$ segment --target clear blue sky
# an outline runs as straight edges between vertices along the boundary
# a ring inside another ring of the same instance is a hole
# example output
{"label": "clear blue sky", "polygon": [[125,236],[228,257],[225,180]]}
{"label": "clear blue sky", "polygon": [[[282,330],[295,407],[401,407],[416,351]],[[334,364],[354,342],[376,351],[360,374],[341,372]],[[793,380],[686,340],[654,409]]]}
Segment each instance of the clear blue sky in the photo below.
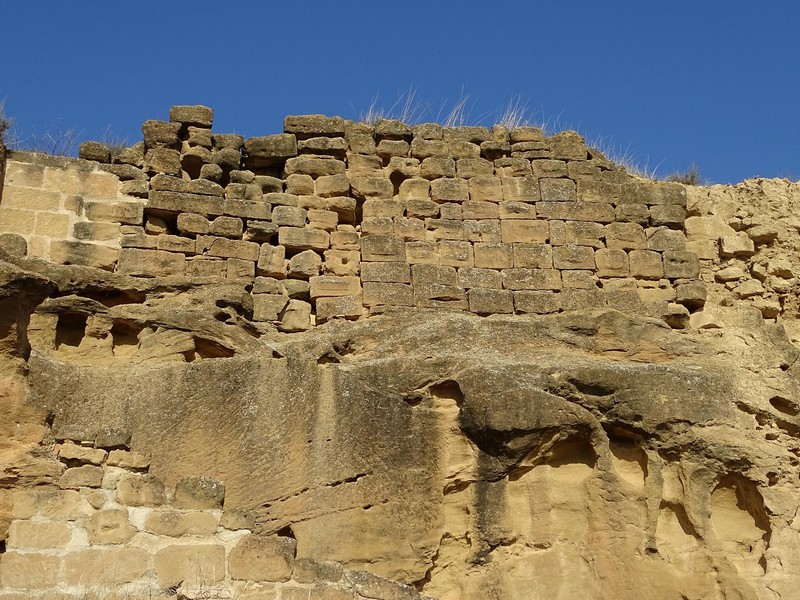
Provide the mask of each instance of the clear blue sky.
{"label": "clear blue sky", "polygon": [[171,104],[206,104],[215,109],[215,130],[252,136],[280,132],[285,114],[320,113],[356,118],[366,112],[374,96],[387,109],[402,91],[414,86],[419,102],[430,107],[427,121],[446,113],[463,92],[469,96],[469,119],[485,124],[513,98],[520,98],[535,119],[578,130],[590,139],[600,138],[663,175],[696,163],[705,177],[714,182],[735,182],[755,175],[800,178],[800,3],[795,0],[753,1],[677,0],[480,2],[476,1],[216,2],[20,2],[3,1],[3,59],[0,65],[0,94],[21,138],[56,127],[79,130],[81,139],[98,139],[110,125],[113,135],[134,142],[141,138],[140,122],[151,118],[167,119]]}

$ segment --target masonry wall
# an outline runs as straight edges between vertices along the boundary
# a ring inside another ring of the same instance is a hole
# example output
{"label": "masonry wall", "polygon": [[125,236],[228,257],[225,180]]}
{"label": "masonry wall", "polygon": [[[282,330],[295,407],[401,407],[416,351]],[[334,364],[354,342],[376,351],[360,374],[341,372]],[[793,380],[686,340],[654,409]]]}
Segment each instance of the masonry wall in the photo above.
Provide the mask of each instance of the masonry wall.
{"label": "masonry wall", "polygon": [[205,477],[184,478],[171,490],[149,472],[149,457],[127,450],[127,440],[116,432],[108,432],[94,440],[81,442],[68,441],[54,448],[62,472],[56,484],[17,489],[12,496],[11,523],[0,563],[0,599],[25,598],[124,598],[129,600],[163,598],[199,598],[267,600],[355,600],[360,597],[412,600],[420,595],[411,587],[386,580],[366,572],[345,570],[337,563],[295,558],[296,541],[289,535],[253,535],[254,517],[246,511],[224,509],[225,484]]}
{"label": "masonry wall", "polygon": [[686,195],[684,185],[635,179],[591,149],[572,131],[547,137],[536,128],[410,126],[394,120],[371,125],[315,115],[286,117],[283,134],[251,138],[211,132],[212,112],[206,107],[172,107],[169,121],[148,121],[143,125],[143,142],[117,153],[95,142],[82,145],[80,160],[19,153],[9,155],[5,192],[0,203],[0,230],[24,236],[28,254],[62,264],[81,264],[138,277],[227,278],[252,282],[254,320],[272,323],[283,331],[301,331],[335,317],[357,318],[388,306],[410,306],[470,311],[479,314],[545,313],[609,305],[682,323],[705,302],[696,251],[687,250],[685,233]]}

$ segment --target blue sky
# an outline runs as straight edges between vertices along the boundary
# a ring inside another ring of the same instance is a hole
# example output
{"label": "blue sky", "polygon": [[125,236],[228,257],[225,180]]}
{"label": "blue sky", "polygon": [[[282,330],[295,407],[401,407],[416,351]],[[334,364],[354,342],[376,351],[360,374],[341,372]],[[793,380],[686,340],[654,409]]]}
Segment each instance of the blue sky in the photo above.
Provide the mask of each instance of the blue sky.
{"label": "blue sky", "polygon": [[0,67],[0,97],[21,139],[56,129],[78,131],[80,139],[100,139],[108,127],[114,137],[140,140],[142,120],[167,118],[172,104],[206,104],[215,109],[215,130],[253,136],[280,132],[285,114],[321,113],[359,119],[377,96],[377,106],[389,109],[403,91],[414,88],[418,107],[428,107],[424,120],[444,118],[462,94],[468,96],[467,121],[490,125],[510,100],[520,100],[534,121],[545,121],[554,128],[573,128],[662,175],[696,164],[710,182],[735,182],[751,176],[800,177],[800,4],[795,0],[764,2],[731,0],[490,2],[384,1],[310,2],[190,2],[141,1],[133,3],[6,2],[3,8],[4,57]]}

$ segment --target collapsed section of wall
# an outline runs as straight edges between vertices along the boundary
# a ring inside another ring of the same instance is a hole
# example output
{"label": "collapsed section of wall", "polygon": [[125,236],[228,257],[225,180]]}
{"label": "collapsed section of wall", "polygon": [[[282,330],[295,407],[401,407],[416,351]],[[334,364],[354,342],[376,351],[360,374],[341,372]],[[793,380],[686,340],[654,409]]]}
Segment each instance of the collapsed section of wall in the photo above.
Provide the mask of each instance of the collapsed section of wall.
{"label": "collapsed section of wall", "polygon": [[282,331],[300,331],[334,317],[356,318],[387,305],[449,308],[477,313],[543,313],[607,305],[684,322],[689,312],[702,306],[705,298],[696,253],[687,250],[684,232],[686,193],[683,185],[635,179],[594,151],[573,131],[547,137],[536,128],[410,126],[394,120],[371,125],[315,115],[287,117],[283,134],[252,138],[211,132],[212,110],[196,106],[172,108],[169,122],[149,121],[143,125],[144,141],[117,153],[95,142],[82,145],[80,160],[11,153],[0,212],[0,229],[24,236],[29,254],[61,264],[80,264],[141,277],[226,278],[253,281],[254,320],[274,323]]}

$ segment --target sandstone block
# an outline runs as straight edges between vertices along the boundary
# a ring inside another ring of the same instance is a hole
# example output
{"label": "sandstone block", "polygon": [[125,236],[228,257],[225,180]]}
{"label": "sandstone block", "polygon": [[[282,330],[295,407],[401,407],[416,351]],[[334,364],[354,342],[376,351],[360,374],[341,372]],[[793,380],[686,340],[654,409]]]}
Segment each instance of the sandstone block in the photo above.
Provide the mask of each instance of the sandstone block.
{"label": "sandstone block", "polygon": [[594,272],[590,270],[566,270],[562,272],[562,290],[571,289],[595,289],[597,286],[597,278]]}
{"label": "sandstone block", "polygon": [[362,212],[364,218],[378,217],[387,218],[394,218],[403,216],[405,205],[404,203],[396,200],[376,199],[368,199],[363,203]]}
{"label": "sandstone block", "polygon": [[515,243],[512,245],[513,251],[513,267],[522,268],[549,269],[553,268],[553,250],[551,246],[544,244]]}
{"label": "sandstone block", "polygon": [[182,169],[181,156],[177,150],[166,148],[154,148],[147,150],[145,155],[144,168],[147,172],[154,174],[158,173],[176,176],[180,175]]}
{"label": "sandstone block", "polygon": [[469,241],[443,240],[440,243],[440,264],[456,267],[469,267],[474,266],[473,246]]}
{"label": "sandstone block", "polygon": [[569,289],[562,292],[561,297],[561,309],[565,311],[570,310],[578,310],[599,308],[607,305],[606,297],[603,290],[595,288],[593,289]]}
{"label": "sandstone block", "polygon": [[363,238],[361,242],[362,248],[362,260],[366,262],[405,262],[405,243],[401,240],[390,236],[380,235],[371,235]]}
{"label": "sandstone block", "polygon": [[285,117],[284,122],[284,131],[287,133],[293,133],[297,135],[299,139],[306,139],[310,137],[343,137],[345,134],[346,122],[340,117],[327,117],[323,115],[313,114],[315,115],[294,115]]}
{"label": "sandstone block", "polygon": [[513,290],[560,290],[562,286],[560,271],[553,269],[538,269],[516,268],[509,268],[502,271],[503,288]]}
{"label": "sandstone block", "polygon": [[447,239],[456,240],[463,240],[465,237],[465,229],[463,221],[454,219],[425,219],[425,225],[427,232],[426,237],[431,240]]}
{"label": "sandstone block", "polygon": [[542,291],[521,290],[513,292],[514,296],[514,303],[516,312],[523,313],[546,314],[558,312],[561,308],[561,297],[559,293],[552,291]]}
{"label": "sandstone block", "polygon": [[312,276],[309,281],[310,285],[310,296],[312,300],[322,297],[357,296],[361,293],[360,280],[357,276],[351,276],[341,277],[329,275],[324,275],[320,276]]}
{"label": "sandstone block", "polygon": [[340,563],[329,561],[321,561],[308,558],[297,558],[294,564],[293,575],[293,579],[299,583],[334,582],[340,581],[343,575],[343,569]]}
{"label": "sandstone block", "polygon": [[82,466],[69,468],[64,471],[59,481],[59,487],[66,489],[73,489],[83,487],[100,487],[102,484],[103,472],[102,468],[94,465],[84,465]]}
{"label": "sandstone block", "polygon": [[210,223],[209,230],[210,235],[224,237],[234,239],[238,239],[242,237],[244,229],[242,219],[234,217],[224,216],[220,216]]}
{"label": "sandstone block", "polygon": [[289,300],[288,295],[278,294],[253,294],[253,320],[258,321],[279,321],[282,313],[288,304]]}
{"label": "sandstone block", "polygon": [[571,131],[563,131],[555,134],[548,140],[552,147],[552,154],[554,158],[565,160],[586,160],[588,151],[583,138],[577,132]]}
{"label": "sandstone block", "polygon": [[457,165],[457,170],[459,177],[466,179],[477,177],[490,177],[494,175],[494,166],[491,161],[481,158],[463,158],[458,160]]}
{"label": "sandstone block", "polygon": [[496,219],[485,219],[481,220],[465,220],[463,224],[463,229],[465,240],[473,242],[500,242],[502,238],[500,221]]}
{"label": "sandstone block", "polygon": [[319,275],[322,267],[322,259],[317,253],[311,250],[306,250],[297,254],[290,259],[288,265],[288,276],[294,278],[307,279],[310,277]]}
{"label": "sandstone block", "polygon": [[568,177],[567,163],[563,160],[539,159],[532,161],[532,171],[535,178],[564,178]]}
{"label": "sandstone block", "polygon": [[142,548],[119,548],[97,549],[93,548],[69,553],[64,557],[65,573],[65,584],[72,586],[99,586],[113,589],[117,586],[137,580],[144,575],[149,566],[149,554]]}
{"label": "sandstone block", "polygon": [[148,120],[143,123],[142,128],[144,143],[147,148],[176,148],[180,147],[180,140],[178,136],[181,127],[180,123],[172,123],[156,120]]}
{"label": "sandstone block", "polygon": [[194,239],[173,235],[163,234],[158,236],[157,237],[157,249],[160,250],[170,252],[188,254],[194,254],[196,249],[196,244]]}
{"label": "sandstone block", "polygon": [[545,177],[539,179],[540,196],[543,202],[571,202],[577,200],[577,192],[575,182],[570,179]]}
{"label": "sandstone block", "polygon": [[436,202],[442,203],[447,202],[466,202],[469,198],[469,188],[466,180],[458,178],[443,178],[435,179],[431,182],[431,199]]}
{"label": "sandstone block", "polygon": [[275,536],[248,535],[240,540],[231,552],[229,559],[229,565],[231,577],[238,580],[282,582],[290,580],[293,570],[297,542],[293,539]]}
{"label": "sandstone block", "polygon": [[[41,165],[31,163],[21,162],[9,159],[6,166],[5,179],[5,185],[9,187],[17,187],[21,186],[31,188],[39,188],[43,186],[46,168]],[[58,171],[63,172],[60,168]]]}
{"label": "sandstone block", "polygon": [[341,317],[349,319],[357,318],[364,314],[364,307],[362,303],[361,296],[341,296],[339,297],[325,297],[319,298],[316,302],[316,314],[318,323],[323,323],[335,317]]}
{"label": "sandstone block", "polygon": [[450,286],[457,286],[457,273],[455,267],[424,264],[418,264],[411,267],[412,276],[412,280],[415,286],[418,284],[438,284]]}
{"label": "sandstone block", "polygon": [[84,204],[84,212],[87,218],[91,221],[104,221],[123,224],[136,225],[141,225],[143,222],[143,203],[139,202],[128,202],[86,201]]}
{"label": "sandstone block", "polygon": [[428,283],[418,284],[415,282],[413,287],[414,289],[414,305],[427,308],[441,308],[459,310],[468,310],[468,303],[465,290],[457,286],[434,283]]}
{"label": "sandstone block", "polygon": [[470,200],[478,202],[482,201],[499,202],[503,200],[503,186],[502,179],[498,177],[475,177],[468,181]]}
{"label": "sandstone block", "polygon": [[364,282],[362,295],[364,306],[370,307],[380,305],[388,305],[413,306],[414,302],[413,290],[410,285],[399,283]]}
{"label": "sandstone block", "polygon": [[478,288],[483,288],[498,289],[502,288],[502,280],[500,272],[492,269],[468,267],[463,267],[458,269],[457,276],[457,286],[465,289]]}
{"label": "sandstone block", "polygon": [[320,250],[325,250],[329,248],[330,244],[330,234],[325,231],[317,229],[309,229],[297,227],[279,227],[278,234],[278,238],[279,244],[293,250],[303,250],[307,249]]}
{"label": "sandstone block", "polygon": [[169,546],[158,551],[154,556],[153,561],[159,586],[165,588],[180,585],[208,585],[219,582],[225,578],[225,549],[223,545],[205,544],[201,545],[181,545]]}
{"label": "sandstone block", "polygon": [[208,107],[200,105],[182,105],[170,107],[170,122],[177,122],[186,125],[191,125],[196,127],[211,128],[213,121],[213,110]]}
{"label": "sandstone block", "polygon": [[755,252],[755,246],[753,240],[744,232],[738,232],[731,235],[727,235],[720,238],[720,256],[752,256]]}
{"label": "sandstone block", "polygon": [[109,509],[105,510],[101,510],[95,513],[85,521],[85,526],[89,537],[90,543],[97,545],[104,544],[122,544],[128,541],[135,534],[136,530],[129,522],[128,511],[124,509]]}
{"label": "sandstone block", "polygon": [[295,299],[291,299],[283,312],[280,322],[278,326],[279,330],[286,332],[296,332],[305,331],[311,328],[311,305],[307,302]]}
{"label": "sandstone block", "polygon": [[695,311],[703,308],[707,297],[707,292],[705,284],[700,281],[691,282],[680,284],[676,286],[676,302],[685,306],[691,311]]}
{"label": "sandstone block", "polygon": [[615,207],[616,222],[626,222],[637,223],[644,226],[648,225],[649,221],[649,210],[647,206],[643,204],[620,204]]}
{"label": "sandstone block", "polygon": [[686,211],[684,207],[678,205],[668,204],[666,205],[658,205],[650,207],[650,222],[652,226],[667,226],[675,229],[682,228],[684,224],[686,216]]}
{"label": "sandstone block", "polygon": [[393,235],[400,238],[405,241],[420,240],[424,239],[426,236],[425,224],[423,220],[412,218],[401,217],[393,219]]}
{"label": "sandstone block", "polygon": [[411,282],[411,273],[409,265],[404,262],[378,262],[374,263],[363,263],[361,271],[361,281],[366,282],[406,283]]}
{"label": "sandstone block", "polygon": [[386,160],[390,159],[392,157],[404,157],[408,156],[410,148],[409,143],[404,140],[399,140],[383,139],[378,144],[376,150],[377,154]]}
{"label": "sandstone block", "polygon": [[494,268],[499,269],[513,267],[513,246],[508,243],[501,243],[489,242],[487,243],[474,243],[474,262],[476,267],[483,268]]}
{"label": "sandstone block", "polygon": [[704,216],[700,217],[692,216],[685,219],[685,230],[688,241],[705,240],[717,241],[723,237],[736,236],[736,231],[731,228],[724,220],[719,217],[711,216]]}
{"label": "sandstone block", "polygon": [[28,519],[34,516],[39,516],[51,519],[72,519],[78,515],[81,496],[77,490],[64,490],[54,487],[47,486],[27,489],[19,489],[12,492],[12,506],[10,515],[12,519]]}
{"label": "sandstone block", "polygon": [[158,250],[149,250],[129,248],[123,248],[119,255],[119,266],[118,271],[128,275],[146,277],[157,277],[181,274],[185,271],[186,261],[184,255]]}
{"label": "sandstone block", "polygon": [[419,138],[414,138],[411,144],[410,149],[411,156],[419,159],[423,161],[430,157],[438,157],[449,158],[450,152],[450,148],[448,143],[442,140],[427,140]]}
{"label": "sandstone block", "polygon": [[659,279],[664,277],[664,272],[661,254],[648,250],[632,250],[629,254],[630,271],[632,276],[645,279]]}
{"label": "sandstone block", "polygon": [[326,250],[324,253],[324,271],[333,275],[342,276],[357,276],[361,273],[360,253],[355,250]]}
{"label": "sandstone block", "polygon": [[175,213],[194,213],[206,216],[217,216],[223,213],[224,204],[220,199],[214,196],[195,194],[153,190],[148,194],[147,208],[154,209]]}
{"label": "sandstone block", "polygon": [[439,264],[438,242],[426,240],[427,241],[414,241],[406,242],[405,246],[406,256],[406,262],[409,264]]}
{"label": "sandstone block", "polygon": [[514,312],[514,308],[513,295],[511,290],[503,289],[476,288],[468,290],[469,311],[479,314],[509,314]]}
{"label": "sandstone block", "polygon": [[68,524],[64,522],[48,521],[15,521],[9,526],[7,540],[7,547],[15,550],[64,548],[70,543],[72,532]]}
{"label": "sandstone block", "polygon": [[347,196],[350,192],[350,180],[346,175],[340,174],[339,175],[321,176],[314,183],[314,194],[321,197],[328,197]]}
{"label": "sandstone block", "polygon": [[583,269],[594,270],[596,267],[594,259],[594,252],[591,247],[579,246],[572,244],[561,246],[553,248],[553,261],[555,269]]}
{"label": "sandstone block", "polygon": [[[404,180],[400,185],[398,189],[398,199],[402,201],[426,201],[430,196],[430,182],[426,179],[414,177]],[[417,216],[436,216],[432,215],[422,214]]]}
{"label": "sandstone block", "polygon": [[295,135],[285,133],[267,136],[249,138],[244,141],[245,158],[243,163],[249,168],[255,168],[270,167],[283,164],[288,159],[297,156],[298,150],[297,140]]}
{"label": "sandstone block", "polygon": [[121,504],[129,506],[159,506],[165,503],[166,499],[164,485],[159,479],[152,475],[144,475],[129,473],[122,475],[117,484],[116,497],[117,501]]}
{"label": "sandstone block", "polygon": [[14,258],[23,258],[27,253],[27,240],[22,236],[15,233],[0,233],[0,249]]}
{"label": "sandstone block", "polygon": [[141,453],[122,450],[112,450],[108,455],[107,466],[115,466],[126,469],[137,470],[147,469],[150,465],[150,457]]}
{"label": "sandstone block", "polygon": [[226,272],[225,276],[229,279],[248,279],[252,280],[255,276],[255,264],[253,261],[234,258],[228,258],[226,261]]}
{"label": "sandstone block", "polygon": [[565,224],[565,242],[568,244],[575,244],[583,246],[588,246],[596,249],[605,247],[604,240],[605,235],[603,224],[585,221],[567,221]]}
{"label": "sandstone block", "polygon": [[646,232],[647,236],[647,249],[659,251],[671,250],[678,251],[682,251],[686,249],[686,240],[683,231],[668,229],[663,227],[656,229],[650,229]]}
{"label": "sandstone block", "polygon": [[159,509],[150,513],[146,519],[144,529],[151,534],[173,537],[214,535],[217,528],[217,518],[208,512],[198,511],[180,511],[165,509]]}
{"label": "sandstone block", "polygon": [[309,175],[314,178],[345,173],[345,162],[332,158],[311,158],[304,156],[294,158],[290,158],[286,160],[284,171],[286,175],[300,174]]}
{"label": "sandstone block", "polygon": [[699,276],[700,270],[699,261],[697,257],[694,253],[685,251],[666,251],[663,255],[664,276],[671,279],[676,278],[694,279]]}
{"label": "sandstone block", "polygon": [[86,464],[101,465],[107,454],[105,450],[82,446],[72,443],[64,443],[58,450],[59,459],[63,462],[73,465]]}
{"label": "sandstone block", "polygon": [[501,220],[501,235],[503,243],[537,243],[542,244],[547,242],[550,236],[549,225],[548,221],[538,220],[518,219],[520,220]]}
{"label": "sandstone block", "polygon": [[485,219],[499,219],[501,214],[500,207],[497,203],[485,201],[471,201],[464,202],[462,209],[464,219],[484,220]]}
{"label": "sandstone block", "polygon": [[[0,224],[1,222],[5,233],[32,234],[35,223],[35,213],[31,211],[0,207]],[[9,194],[6,192],[6,196]]]}
{"label": "sandstone block", "polygon": [[394,221],[388,217],[366,217],[362,219],[361,228],[362,235],[367,236],[379,235],[392,236],[394,232]]}
{"label": "sandstone block", "polygon": [[[115,223],[95,222],[76,222],[73,227],[73,236],[79,240],[84,241],[109,241],[122,240],[122,235],[120,229],[120,225]],[[52,237],[68,237],[66,236],[49,236]]]}
{"label": "sandstone block", "polygon": [[394,187],[392,183],[388,178],[368,176],[355,176],[350,178],[350,184],[352,193],[356,198],[363,199],[373,198],[382,199],[392,199],[394,192]]}
{"label": "sandstone block", "polygon": [[499,204],[500,216],[501,219],[534,219],[536,216],[535,204],[531,203],[514,201],[507,201]]}
{"label": "sandstone block", "polygon": [[600,223],[612,223],[615,219],[615,212],[613,207],[609,204],[597,202],[540,202],[536,204],[537,216],[552,219],[571,221],[592,221]]}
{"label": "sandstone block", "polygon": [[281,279],[285,278],[287,273],[287,267],[285,257],[285,246],[274,246],[265,243],[260,245],[259,258],[256,268],[258,274]]}
{"label": "sandstone block", "polygon": [[618,249],[600,249],[595,252],[595,261],[597,268],[598,275],[601,277],[625,277],[629,276],[630,272],[628,256],[624,250]]}
{"label": "sandstone block", "polygon": [[611,223],[605,226],[605,232],[606,246],[610,249],[632,250],[637,249],[645,249],[647,246],[647,240],[645,231],[638,223]]}
{"label": "sandstone block", "polygon": [[55,587],[59,581],[62,558],[51,555],[35,553],[20,553],[11,551],[3,554],[0,558],[0,586],[8,589],[37,590],[49,589]]}
{"label": "sandstone block", "polygon": [[305,209],[294,206],[276,206],[272,212],[272,222],[276,225],[281,226],[300,227],[304,227],[306,223],[308,214]]}
{"label": "sandstone block", "polygon": [[503,195],[503,201],[509,201],[534,202],[540,200],[539,186],[537,181],[531,177],[526,176],[524,177],[505,177],[501,178]]}

